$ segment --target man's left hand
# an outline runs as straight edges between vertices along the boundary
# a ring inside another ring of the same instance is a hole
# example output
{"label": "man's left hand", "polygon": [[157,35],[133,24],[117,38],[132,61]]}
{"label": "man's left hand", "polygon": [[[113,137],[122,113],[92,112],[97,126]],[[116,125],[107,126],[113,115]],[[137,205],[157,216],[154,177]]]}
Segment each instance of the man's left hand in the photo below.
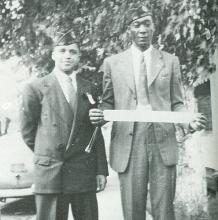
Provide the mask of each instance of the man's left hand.
{"label": "man's left hand", "polygon": [[195,131],[199,131],[206,128],[207,123],[207,119],[206,118],[203,114],[199,113],[200,114],[197,114],[195,118],[191,121],[189,125],[190,129],[191,130]]}
{"label": "man's left hand", "polygon": [[99,192],[104,190],[107,182],[106,176],[102,175],[97,175],[96,178],[97,188],[97,192]]}

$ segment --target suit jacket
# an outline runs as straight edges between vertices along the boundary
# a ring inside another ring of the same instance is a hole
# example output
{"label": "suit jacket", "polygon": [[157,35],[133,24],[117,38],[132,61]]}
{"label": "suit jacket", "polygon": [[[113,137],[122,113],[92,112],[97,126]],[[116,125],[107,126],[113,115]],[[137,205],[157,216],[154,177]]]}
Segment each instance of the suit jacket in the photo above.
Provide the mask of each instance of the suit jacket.
{"label": "suit jacket", "polygon": [[[177,57],[165,52],[153,48],[151,54],[151,66],[150,70],[147,70],[148,88],[150,103],[154,111],[185,111],[182,94],[181,87],[180,70],[179,61]],[[136,109],[137,104],[137,100],[134,77],[131,48],[123,52],[105,59],[104,66],[103,93],[103,100],[101,108],[104,109],[122,109],[131,110]],[[111,167],[118,172],[124,172],[128,163],[131,151],[134,132],[134,122],[114,122],[112,128],[111,137],[110,160]],[[157,143],[164,163],[166,165],[173,165],[177,163],[177,143],[175,135],[175,129],[174,124],[168,123],[153,123]]]}
{"label": "suit jacket", "polygon": [[[92,84],[77,75],[77,102],[73,113],[63,93],[59,83],[54,74],[53,72],[47,76],[36,80],[26,85],[22,95],[22,102],[20,114],[21,118],[21,133],[26,144],[34,151],[35,177],[34,181],[36,193],[81,192],[96,191],[96,174],[108,175],[107,165],[105,152],[104,141],[100,131],[98,135],[92,152],[88,154],[84,151],[89,142],[95,128],[90,124],[88,113],[90,108],[93,107],[90,103],[86,94],[87,92],[94,96],[96,91]],[[70,133],[73,126],[72,141],[68,149],[66,148]]]}

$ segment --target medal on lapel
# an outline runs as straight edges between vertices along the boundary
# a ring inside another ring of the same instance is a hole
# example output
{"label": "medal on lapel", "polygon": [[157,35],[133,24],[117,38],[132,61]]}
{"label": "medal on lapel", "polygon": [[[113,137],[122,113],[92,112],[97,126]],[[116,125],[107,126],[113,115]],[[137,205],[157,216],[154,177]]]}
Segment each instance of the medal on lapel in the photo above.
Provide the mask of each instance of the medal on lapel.
{"label": "medal on lapel", "polygon": [[96,103],[96,102],[93,97],[90,93],[86,92],[85,94],[87,97],[91,105],[97,104]]}
{"label": "medal on lapel", "polygon": [[[99,129],[102,129],[98,126],[97,126],[94,131],[88,144],[86,148],[85,147],[85,152],[87,153],[91,153],[92,149],[94,145],[95,140],[99,131]],[[91,94],[87,93],[86,92],[87,98],[88,96],[89,101],[92,105],[97,104],[98,107],[99,105],[102,101],[101,97],[99,96],[98,95],[96,102],[93,98]]]}

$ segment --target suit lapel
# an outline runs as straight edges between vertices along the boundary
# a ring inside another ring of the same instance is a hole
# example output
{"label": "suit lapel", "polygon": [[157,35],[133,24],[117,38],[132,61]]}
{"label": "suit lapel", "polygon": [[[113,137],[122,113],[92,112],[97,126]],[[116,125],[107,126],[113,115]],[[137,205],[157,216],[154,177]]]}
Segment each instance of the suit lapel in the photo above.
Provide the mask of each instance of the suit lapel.
{"label": "suit lapel", "polygon": [[132,55],[131,49],[129,49],[124,52],[124,56],[121,58],[123,58],[121,62],[121,66],[125,68],[124,74],[125,72],[124,79],[126,80],[127,84],[131,90],[132,90],[134,94],[136,93],[135,82],[133,66]]}
{"label": "suit lapel", "polygon": [[162,53],[158,50],[154,48],[153,48],[151,52],[151,56],[150,67],[147,73],[148,85],[149,88],[154,81],[160,72],[161,70],[164,66],[163,57]]}
{"label": "suit lapel", "polygon": [[50,76],[43,86],[47,90],[46,95],[46,96],[51,107],[56,114],[66,123],[71,127],[73,118],[73,113],[71,109],[69,104],[66,99],[59,83],[57,79],[54,74],[55,73],[51,73]]}
{"label": "suit lapel", "polygon": [[[89,108],[88,110],[89,103],[86,94],[87,93],[92,94],[90,83],[80,77],[80,75],[77,75],[76,79],[77,81],[77,99],[74,114],[74,119],[71,128],[70,137],[72,134],[72,140],[76,137],[78,132],[79,132],[78,126],[81,121],[84,121],[84,118],[87,116]],[[73,148],[69,145],[72,143],[68,143],[67,146],[66,152],[70,152],[72,149]]]}
{"label": "suit lapel", "polygon": [[89,83],[85,80],[78,74],[76,78],[77,84],[77,100],[75,114],[75,121],[79,121],[83,119],[84,115],[84,112],[86,115],[86,112],[83,111],[86,109],[87,109],[87,105],[89,105],[88,99],[86,93],[92,94],[90,93],[92,93],[90,85],[90,83]]}

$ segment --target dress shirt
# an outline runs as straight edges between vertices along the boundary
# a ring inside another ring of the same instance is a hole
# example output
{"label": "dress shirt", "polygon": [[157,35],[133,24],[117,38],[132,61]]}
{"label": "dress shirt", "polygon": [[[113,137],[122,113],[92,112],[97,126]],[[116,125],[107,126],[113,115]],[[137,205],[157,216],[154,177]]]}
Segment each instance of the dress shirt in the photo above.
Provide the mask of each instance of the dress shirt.
{"label": "dress shirt", "polygon": [[69,76],[71,78],[73,87],[74,87],[75,91],[77,91],[77,89],[76,74],[77,74],[75,70],[72,74],[68,75],[58,70],[54,70],[55,76],[56,76],[59,83],[66,99],[68,102],[68,103],[70,102],[70,98],[68,97],[67,86],[67,82],[68,84],[67,80],[69,80]]}
{"label": "dress shirt", "polygon": [[145,63],[146,64],[147,72],[148,74],[150,70],[151,53],[151,52],[153,48],[152,44],[148,49],[143,52],[141,51],[133,44],[131,47],[132,52],[133,64],[134,77],[136,85],[137,88],[138,84],[137,86],[139,77],[140,69],[140,62],[142,54],[143,54]]}
{"label": "dress shirt", "polygon": [[[132,53],[133,67],[134,76],[136,89],[137,91],[138,86],[140,70],[140,62],[142,54],[143,54],[144,58],[144,61],[146,65],[147,74],[149,74],[150,70],[151,56],[151,52],[153,48],[152,44],[148,49],[143,52],[138,49],[134,44],[132,44],[131,49]],[[142,106],[137,106],[137,109],[140,109],[141,107]],[[148,109],[152,107],[149,104],[149,107],[147,105]]]}

